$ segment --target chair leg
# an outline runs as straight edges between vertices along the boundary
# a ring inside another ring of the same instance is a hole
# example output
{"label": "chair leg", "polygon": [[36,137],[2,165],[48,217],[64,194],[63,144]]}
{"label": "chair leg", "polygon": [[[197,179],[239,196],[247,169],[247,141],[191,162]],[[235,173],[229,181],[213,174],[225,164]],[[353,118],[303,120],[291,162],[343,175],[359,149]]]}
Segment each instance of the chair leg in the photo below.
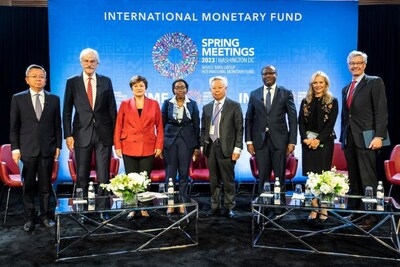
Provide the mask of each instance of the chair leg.
{"label": "chair leg", "polygon": [[194,180],[192,178],[188,178],[190,179],[189,182],[189,189],[188,196],[191,197],[192,191],[192,189],[194,185]]}
{"label": "chair leg", "polygon": [[76,186],[76,184],[74,181],[73,184],[73,190],[71,196],[73,199],[75,195]]}
{"label": "chair leg", "polygon": [[252,193],[251,200],[255,199],[254,198],[256,185],[258,180],[256,179],[255,178],[253,185]]}
{"label": "chair leg", "polygon": [[58,200],[57,196],[55,188],[54,190],[54,186],[52,183],[52,190],[55,200],[56,204]]}
{"label": "chair leg", "polygon": [[9,201],[11,187],[9,187],[8,190],[7,198],[6,203],[4,218],[4,223],[6,223],[8,209]]}
{"label": "chair leg", "polygon": [[391,196],[391,192],[393,187],[393,184],[391,184],[388,195],[389,198]]}

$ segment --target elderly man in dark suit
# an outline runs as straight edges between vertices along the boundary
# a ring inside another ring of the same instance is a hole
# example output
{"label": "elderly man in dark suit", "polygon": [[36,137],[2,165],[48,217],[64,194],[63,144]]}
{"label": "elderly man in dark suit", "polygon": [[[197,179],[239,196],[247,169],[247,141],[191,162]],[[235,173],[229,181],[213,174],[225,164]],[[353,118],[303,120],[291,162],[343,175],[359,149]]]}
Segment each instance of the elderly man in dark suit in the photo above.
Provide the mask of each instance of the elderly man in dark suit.
{"label": "elderly man in dark suit", "polygon": [[[262,73],[263,86],[251,92],[245,119],[245,140],[247,145],[247,149],[250,154],[255,156],[259,172],[259,192],[261,193],[264,182],[270,180],[271,172],[273,169],[275,177],[279,177],[282,191],[285,191],[285,180],[286,158],[288,154],[294,151],[297,140],[297,113],[292,92],[282,86],[276,85],[277,71],[274,66],[267,66],[262,69]],[[287,124],[286,115],[288,119]]]}
{"label": "elderly man in dark suit", "polygon": [[[367,55],[359,51],[352,51],[348,56],[347,61],[349,70],[352,75],[352,82],[342,89],[341,137],[340,138],[347,162],[349,175],[351,194],[362,195],[367,186],[371,186],[375,189],[378,183],[376,168],[376,158],[377,152],[382,146],[382,139],[387,137],[387,127],[388,121],[387,104],[385,88],[383,80],[379,77],[365,75],[365,70],[367,62]],[[372,140],[365,143],[363,132],[373,130]],[[366,220],[363,225],[368,229],[373,223],[374,219],[370,220]]]}
{"label": "elderly man in dark suit", "polygon": [[[77,182],[79,187],[83,188],[84,195],[87,196],[91,159],[94,150],[96,161],[96,172],[99,183],[108,183],[110,172],[110,164],[113,141],[113,136],[117,112],[115,98],[112,83],[110,78],[96,73],[96,69],[100,61],[99,56],[97,51],[90,48],[87,48],[81,51],[80,60],[83,72],[67,80],[64,98],[63,119],[64,135],[68,149],[75,151],[76,164],[77,170]],[[98,189],[98,195],[103,196],[107,193],[100,186]],[[105,202],[97,202],[99,208],[104,208],[106,204]],[[74,119],[72,122],[72,115],[75,107]]]}
{"label": "elderly man in dark suit", "polygon": [[[211,209],[207,215],[215,215],[222,213],[227,217],[233,219],[235,216],[233,209],[235,206],[235,182],[234,169],[236,161],[239,159],[243,143],[243,116],[240,104],[226,97],[228,82],[225,77],[217,76],[209,80],[211,92],[214,100],[203,107],[201,122],[201,146],[203,150],[203,154],[208,158],[208,162],[210,174],[211,202]],[[225,211],[223,212],[220,205],[220,199],[222,184],[224,189],[224,203]]]}
{"label": "elderly man in dark suit", "polygon": [[51,177],[55,158],[59,157],[62,141],[62,137],[60,109],[60,102],[59,97],[51,94],[43,90],[46,83],[46,72],[43,67],[36,65],[30,65],[26,71],[26,81],[30,88],[20,93],[14,95],[11,102],[10,121],[10,139],[13,159],[17,165],[20,159],[23,164],[22,174],[23,182],[23,200],[27,221],[24,226],[24,231],[33,231],[35,227],[35,213],[34,197],[37,186],[39,192],[40,214],[40,219],[43,226],[48,227],[54,226],[54,222],[50,219],[49,199],[51,191]]}

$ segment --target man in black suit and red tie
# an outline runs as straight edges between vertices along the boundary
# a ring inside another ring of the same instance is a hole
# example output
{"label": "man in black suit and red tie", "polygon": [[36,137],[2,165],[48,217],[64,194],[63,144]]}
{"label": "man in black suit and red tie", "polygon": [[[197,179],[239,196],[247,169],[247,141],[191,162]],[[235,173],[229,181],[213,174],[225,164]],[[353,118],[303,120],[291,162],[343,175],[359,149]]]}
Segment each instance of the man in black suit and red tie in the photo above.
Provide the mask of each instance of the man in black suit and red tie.
{"label": "man in black suit and red tie", "polygon": [[247,145],[247,149],[250,154],[255,156],[259,172],[259,193],[261,193],[265,181],[270,181],[271,171],[274,171],[275,177],[279,177],[282,191],[285,191],[285,184],[286,162],[287,155],[294,151],[297,140],[297,113],[292,92],[282,86],[278,86],[276,82],[277,76],[277,69],[273,66],[265,66],[261,72],[264,85],[257,89],[251,92],[245,119],[245,140]]}
{"label": "man in black suit and red tie", "polygon": [[[367,62],[367,55],[359,51],[351,51],[347,58],[347,61],[349,70],[352,75],[352,82],[342,89],[341,137],[340,138],[347,162],[349,175],[351,193],[357,195],[363,195],[366,187],[371,186],[375,191],[378,183],[376,167],[376,157],[377,153],[382,146],[382,139],[387,137],[387,129],[388,119],[386,95],[384,81],[379,77],[365,75],[365,70]],[[374,130],[374,135],[371,141],[366,144],[362,132]],[[366,228],[370,227],[373,222],[367,220],[364,224]]]}
{"label": "man in black suit and red tie", "polygon": [[30,65],[26,71],[26,81],[30,88],[14,95],[11,102],[10,121],[10,140],[13,160],[17,165],[21,159],[23,166],[21,176],[23,180],[23,201],[27,221],[24,226],[24,230],[28,232],[33,231],[35,227],[35,219],[36,214],[34,202],[34,198],[37,186],[39,195],[40,213],[40,220],[43,226],[48,227],[54,226],[54,222],[51,219],[49,205],[49,199],[52,191],[51,183],[51,179],[54,161],[59,156],[62,143],[62,135],[59,97],[44,90],[46,83],[46,72],[43,67],[36,65]]}
{"label": "man in black suit and red tie", "polygon": [[[207,215],[217,215],[221,213],[230,219],[234,219],[235,215],[233,209],[235,206],[235,179],[234,168],[236,163],[240,156],[243,145],[243,116],[241,107],[239,103],[226,97],[228,81],[225,77],[220,76],[216,76],[209,79],[210,89],[214,100],[203,107],[201,122],[201,146],[203,150],[203,154],[208,158],[208,163],[210,175],[211,203],[211,209]],[[223,203],[225,211],[222,210],[220,196],[221,198],[222,184],[224,191],[224,199]]]}
{"label": "man in black suit and red tie", "polygon": [[[90,48],[87,48],[81,51],[80,58],[80,62],[83,69],[82,73],[67,80],[64,98],[63,119],[64,135],[68,149],[75,151],[75,155],[77,171],[77,183],[80,188],[83,188],[84,195],[87,196],[88,187],[90,172],[90,164],[93,152],[95,154],[96,162],[96,172],[99,183],[109,183],[111,152],[112,154],[113,136],[117,111],[113,87],[110,78],[96,73],[96,69],[100,61],[99,56],[97,51]],[[106,201],[101,201],[96,203],[98,208],[106,208]],[[100,187],[98,189],[98,196],[106,196],[106,191]],[[72,120],[73,109],[75,109],[74,119]]]}

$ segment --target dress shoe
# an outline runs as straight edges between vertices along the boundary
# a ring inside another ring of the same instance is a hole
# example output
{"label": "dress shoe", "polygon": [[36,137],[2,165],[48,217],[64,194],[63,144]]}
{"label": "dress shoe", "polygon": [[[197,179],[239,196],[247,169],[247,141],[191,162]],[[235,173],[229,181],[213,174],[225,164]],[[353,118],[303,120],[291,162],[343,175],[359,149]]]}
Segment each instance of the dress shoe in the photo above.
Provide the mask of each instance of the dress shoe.
{"label": "dress shoe", "polygon": [[168,207],[170,208],[167,208],[166,214],[169,218],[174,212],[174,208]]}
{"label": "dress shoe", "polygon": [[314,225],[316,223],[317,219],[316,217],[311,217],[311,215],[309,215],[306,220],[306,223],[312,225]]}
{"label": "dress shoe", "polygon": [[375,217],[371,216],[365,219],[358,225],[361,229],[368,230],[369,230],[375,226],[377,222],[377,219]]}
{"label": "dress shoe", "polygon": [[29,232],[33,231],[35,227],[35,225],[33,221],[31,220],[30,220],[26,222],[24,226],[24,231]]}
{"label": "dress shoe", "polygon": [[135,215],[135,211],[131,211],[127,216],[127,221],[132,221],[134,219]]}
{"label": "dress shoe", "polygon": [[55,222],[51,220],[46,218],[47,219],[43,219],[41,222],[41,224],[45,227],[49,228],[54,227],[55,223]]}
{"label": "dress shoe", "polygon": [[101,214],[100,212],[100,220],[104,222],[104,221],[108,221],[110,218],[108,213],[106,213],[102,212]]}
{"label": "dress shoe", "polygon": [[227,210],[224,215],[226,215],[224,216],[230,219],[234,219],[235,217],[235,213],[231,210]]}
{"label": "dress shoe", "polygon": [[142,210],[141,212],[141,216],[144,217],[148,218],[149,217],[150,217],[149,213],[145,210]]}
{"label": "dress shoe", "polygon": [[180,205],[179,210],[180,215],[184,215],[186,212],[185,213],[185,209],[182,205],[181,207]]}
{"label": "dress shoe", "polygon": [[221,215],[221,210],[217,208],[218,209],[210,209],[207,213],[207,215],[208,217]]}

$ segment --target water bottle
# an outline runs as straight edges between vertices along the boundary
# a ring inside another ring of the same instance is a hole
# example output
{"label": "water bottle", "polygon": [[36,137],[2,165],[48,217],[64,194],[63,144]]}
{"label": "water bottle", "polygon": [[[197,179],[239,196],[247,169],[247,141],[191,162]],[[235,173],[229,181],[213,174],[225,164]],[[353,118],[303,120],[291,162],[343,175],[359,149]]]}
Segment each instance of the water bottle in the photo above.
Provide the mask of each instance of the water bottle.
{"label": "water bottle", "polygon": [[376,193],[377,203],[376,210],[379,211],[384,211],[384,189],[382,181],[379,181],[378,184]]}
{"label": "water bottle", "polygon": [[168,187],[168,192],[167,190],[168,196],[168,205],[174,205],[174,186],[172,178],[169,178]]}
{"label": "water bottle", "polygon": [[313,198],[310,187],[306,185],[305,192],[304,198],[305,196],[304,205],[310,208],[311,204]]}
{"label": "water bottle", "polygon": [[365,200],[366,198],[367,202],[365,202],[365,210],[369,211],[373,210],[373,203],[367,201],[370,200],[373,198],[373,188],[371,186],[367,186],[365,189]]}
{"label": "water bottle", "polygon": [[89,184],[88,191],[88,210],[91,211],[95,210],[95,192],[93,183],[92,180]]}
{"label": "water bottle", "polygon": [[281,196],[280,195],[281,191],[279,177],[277,177],[275,178],[274,189],[274,204],[276,205],[280,205],[281,201],[280,201]]}
{"label": "water bottle", "polygon": [[165,184],[164,183],[160,183],[159,186],[159,190],[157,191],[161,194],[165,194]]}

